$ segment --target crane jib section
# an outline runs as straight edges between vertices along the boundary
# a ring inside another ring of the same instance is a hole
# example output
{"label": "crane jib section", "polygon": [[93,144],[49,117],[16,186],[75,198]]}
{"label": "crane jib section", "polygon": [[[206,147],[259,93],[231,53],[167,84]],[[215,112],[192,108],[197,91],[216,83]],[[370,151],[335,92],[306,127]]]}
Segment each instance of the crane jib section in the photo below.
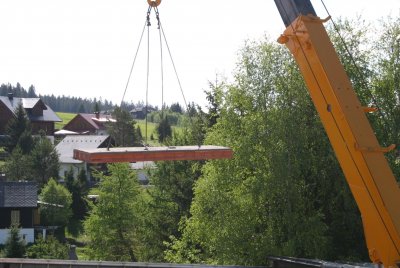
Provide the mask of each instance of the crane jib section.
{"label": "crane jib section", "polygon": [[[300,12],[298,17],[288,25],[283,35],[277,41],[286,45],[293,55],[303,75],[311,97],[318,112],[353,195],[361,212],[368,249],[371,260],[376,263],[383,263],[385,267],[395,267],[400,260],[400,189],[384,155],[388,151],[394,147],[381,148],[365,114],[365,108],[361,104],[341,63],[323,25],[324,20],[319,19],[313,11],[306,15],[301,15],[308,12]],[[291,20],[296,12],[285,12],[285,6],[278,7],[286,25]]]}

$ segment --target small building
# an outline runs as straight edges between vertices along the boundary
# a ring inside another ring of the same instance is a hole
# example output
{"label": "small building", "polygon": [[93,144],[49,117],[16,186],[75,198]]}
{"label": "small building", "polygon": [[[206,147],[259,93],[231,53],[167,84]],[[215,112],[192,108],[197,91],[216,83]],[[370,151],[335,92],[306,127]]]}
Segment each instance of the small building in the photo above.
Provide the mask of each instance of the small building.
{"label": "small building", "polygon": [[13,223],[19,225],[21,237],[28,243],[34,243],[34,226],[39,225],[40,221],[37,205],[37,183],[33,182],[0,182],[0,244],[4,244],[9,236],[10,227]]}
{"label": "small building", "polygon": [[69,122],[63,127],[63,130],[67,130],[81,134],[94,135],[107,135],[107,131],[106,124],[116,122],[110,115],[106,115],[98,113],[91,114],[79,113]]}
{"label": "small building", "polygon": [[137,119],[141,119],[139,120],[145,119],[145,118],[147,114],[152,112],[156,110],[155,109],[151,107],[147,107],[147,109],[146,111],[146,107],[139,107],[131,110],[130,113],[132,117],[132,118]]}
{"label": "small building", "polygon": [[62,121],[51,108],[44,103],[40,98],[15,98],[11,92],[7,97],[3,96],[0,96],[0,134],[4,134],[9,121],[15,116],[15,111],[19,104],[21,103],[24,109],[31,124],[32,130],[32,134],[35,135],[39,134],[40,131],[44,131],[47,136],[53,136],[55,129],[55,122],[60,122]]}
{"label": "small building", "polygon": [[147,173],[147,170],[156,168],[156,166],[155,162],[151,161],[140,161],[142,162],[138,162],[130,163],[130,165],[131,169],[135,170],[137,174],[138,178],[139,184],[143,186],[148,186],[149,184],[149,177]]}
{"label": "small building", "polygon": [[59,155],[59,164],[60,162],[59,174],[60,178],[64,178],[66,174],[72,167],[75,178],[82,169],[86,171],[86,176],[89,180],[91,177],[89,164],[86,163],[80,160],[73,159],[73,153],[74,149],[85,149],[106,148],[109,144],[111,138],[107,135],[68,135],[61,141],[57,144],[55,148]]}

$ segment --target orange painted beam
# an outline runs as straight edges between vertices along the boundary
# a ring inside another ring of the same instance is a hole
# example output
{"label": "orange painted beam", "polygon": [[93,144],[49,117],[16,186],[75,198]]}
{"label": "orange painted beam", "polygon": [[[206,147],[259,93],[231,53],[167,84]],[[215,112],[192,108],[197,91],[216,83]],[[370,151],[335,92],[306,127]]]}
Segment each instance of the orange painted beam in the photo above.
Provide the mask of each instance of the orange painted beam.
{"label": "orange painted beam", "polygon": [[221,159],[228,159],[233,157],[233,150],[227,147],[208,145],[203,145],[201,146],[181,146],[159,147],[123,147],[117,148],[79,149],[75,149],[73,155],[74,159],[81,160],[88,163],[103,163],[126,162],[153,161],[166,161],[189,160],[198,160]]}

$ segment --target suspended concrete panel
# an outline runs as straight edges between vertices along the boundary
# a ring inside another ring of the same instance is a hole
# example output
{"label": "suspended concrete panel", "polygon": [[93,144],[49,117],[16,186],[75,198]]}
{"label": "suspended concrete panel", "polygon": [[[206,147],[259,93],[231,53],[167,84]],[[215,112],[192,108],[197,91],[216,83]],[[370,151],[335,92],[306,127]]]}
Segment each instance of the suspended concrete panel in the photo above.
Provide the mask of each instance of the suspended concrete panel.
{"label": "suspended concrete panel", "polygon": [[74,158],[89,163],[103,163],[126,162],[151,161],[163,161],[186,160],[198,160],[221,159],[228,159],[233,157],[233,150],[227,147],[208,145],[204,145],[200,146],[181,146],[159,147],[123,147],[117,148],[79,149],[74,149]]}

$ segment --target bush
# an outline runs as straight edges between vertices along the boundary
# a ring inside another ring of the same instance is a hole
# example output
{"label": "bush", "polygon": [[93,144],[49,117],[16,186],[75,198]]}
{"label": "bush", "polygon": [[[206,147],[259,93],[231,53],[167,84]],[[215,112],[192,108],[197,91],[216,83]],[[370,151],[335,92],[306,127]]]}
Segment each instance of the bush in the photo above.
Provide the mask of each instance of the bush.
{"label": "bush", "polygon": [[35,244],[31,246],[27,249],[27,256],[28,258],[39,259],[68,259],[68,247],[60,242],[52,236],[48,236],[46,240],[44,240],[40,235],[37,239]]}

